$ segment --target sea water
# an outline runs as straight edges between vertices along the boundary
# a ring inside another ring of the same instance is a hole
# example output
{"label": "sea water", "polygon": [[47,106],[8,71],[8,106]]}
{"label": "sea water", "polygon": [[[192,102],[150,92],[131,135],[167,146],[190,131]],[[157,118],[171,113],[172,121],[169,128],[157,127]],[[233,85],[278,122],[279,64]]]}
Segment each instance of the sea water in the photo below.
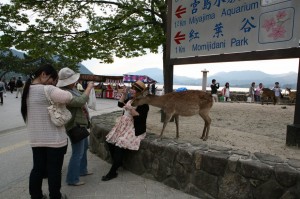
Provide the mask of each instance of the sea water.
{"label": "sea water", "polygon": [[[202,90],[202,86],[198,86],[186,85],[173,85],[173,89],[175,90],[179,88],[186,88],[188,90]],[[249,92],[249,88],[244,88],[234,87],[230,87],[230,91],[233,92]],[[157,84],[156,84],[158,91],[159,91],[163,89],[163,85]],[[210,87],[206,87],[206,90],[209,91],[212,89]],[[224,88],[220,86],[219,90],[220,92],[222,88]]]}

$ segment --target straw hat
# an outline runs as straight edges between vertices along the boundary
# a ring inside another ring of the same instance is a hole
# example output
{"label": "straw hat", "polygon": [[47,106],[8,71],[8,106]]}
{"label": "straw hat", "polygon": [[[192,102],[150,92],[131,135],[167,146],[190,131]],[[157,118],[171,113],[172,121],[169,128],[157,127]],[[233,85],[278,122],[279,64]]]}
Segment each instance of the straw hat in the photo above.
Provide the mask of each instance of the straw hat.
{"label": "straw hat", "polygon": [[146,86],[145,85],[142,81],[139,80],[137,81],[136,82],[132,84],[132,88],[136,90],[136,91],[141,93],[145,91],[146,90]]}
{"label": "straw hat", "polygon": [[58,76],[58,82],[56,86],[59,87],[64,87],[74,83],[77,82],[80,76],[80,73],[75,73],[74,71],[67,67],[66,67],[64,68],[63,68],[59,71]]}

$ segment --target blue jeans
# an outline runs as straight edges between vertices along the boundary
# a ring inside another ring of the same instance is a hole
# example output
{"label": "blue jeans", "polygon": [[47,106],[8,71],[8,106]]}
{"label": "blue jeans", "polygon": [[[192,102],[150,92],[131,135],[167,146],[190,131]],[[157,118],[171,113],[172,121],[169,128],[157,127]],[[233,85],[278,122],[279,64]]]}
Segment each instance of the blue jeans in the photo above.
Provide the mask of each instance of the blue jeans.
{"label": "blue jeans", "polygon": [[60,189],[61,189],[61,174],[64,157],[67,150],[67,146],[59,148],[41,147],[32,147],[33,157],[33,167],[30,174],[29,185],[29,191],[32,199],[39,199],[43,197],[42,189],[42,185],[43,179],[46,175],[48,178],[49,195],[51,199],[60,199],[61,197]]}
{"label": "blue jeans", "polygon": [[87,156],[88,142],[88,138],[86,138],[74,144],[72,144],[72,154],[69,162],[67,175],[66,180],[67,184],[75,184],[79,182],[79,179],[80,175],[84,175],[88,172],[87,169]]}

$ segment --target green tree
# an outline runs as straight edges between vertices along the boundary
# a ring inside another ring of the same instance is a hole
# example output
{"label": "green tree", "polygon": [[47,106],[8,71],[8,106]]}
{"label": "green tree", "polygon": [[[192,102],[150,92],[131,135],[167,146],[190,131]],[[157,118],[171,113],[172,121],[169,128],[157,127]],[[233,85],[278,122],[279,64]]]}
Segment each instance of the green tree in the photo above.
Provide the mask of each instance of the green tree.
{"label": "green tree", "polygon": [[[166,54],[166,46],[165,46],[167,22],[167,0],[108,0],[106,1],[98,0],[14,0],[10,5],[1,5],[0,14],[0,27],[4,34],[0,38],[0,47],[14,47],[21,50],[26,50],[30,56],[35,57],[45,56],[44,57],[63,56],[67,57],[71,60],[79,62],[91,58],[96,58],[108,63],[113,63],[113,56],[130,58],[143,55],[148,52],[157,53],[161,45],[163,49],[163,55],[162,59],[165,60]],[[168,68],[164,60],[164,73]]]}
{"label": "green tree", "polygon": [[1,51],[0,52],[0,80],[6,73],[11,72],[13,72],[23,74],[29,74],[36,70],[37,67],[42,63],[51,63],[55,68],[59,69],[63,67],[67,67],[71,68],[75,70],[78,70],[77,65],[78,64],[73,62],[67,58],[63,57],[56,57],[49,59],[42,57],[34,58],[29,56],[25,53],[18,53],[18,55],[12,50],[3,50]]}

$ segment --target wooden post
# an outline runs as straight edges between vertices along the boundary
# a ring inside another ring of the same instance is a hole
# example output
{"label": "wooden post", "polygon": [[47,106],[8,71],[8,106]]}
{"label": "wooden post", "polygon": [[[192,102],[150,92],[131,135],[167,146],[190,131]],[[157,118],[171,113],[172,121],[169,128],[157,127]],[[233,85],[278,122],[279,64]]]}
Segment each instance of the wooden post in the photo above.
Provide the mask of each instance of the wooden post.
{"label": "wooden post", "polygon": [[287,126],[286,145],[291,146],[298,146],[296,147],[300,148],[300,80],[300,59],[299,57],[298,74],[297,87],[296,100],[294,116],[294,124],[290,125]]}

